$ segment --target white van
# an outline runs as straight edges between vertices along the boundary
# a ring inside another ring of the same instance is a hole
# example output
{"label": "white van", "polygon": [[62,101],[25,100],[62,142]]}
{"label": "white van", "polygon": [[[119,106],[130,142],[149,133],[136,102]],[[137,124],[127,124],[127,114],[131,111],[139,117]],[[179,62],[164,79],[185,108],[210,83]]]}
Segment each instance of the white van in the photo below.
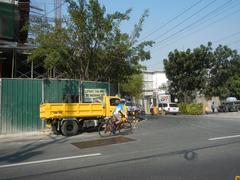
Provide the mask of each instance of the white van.
{"label": "white van", "polygon": [[172,114],[177,115],[175,114],[179,113],[179,108],[176,103],[159,103],[158,108],[160,113],[161,112],[163,111],[167,114]]}

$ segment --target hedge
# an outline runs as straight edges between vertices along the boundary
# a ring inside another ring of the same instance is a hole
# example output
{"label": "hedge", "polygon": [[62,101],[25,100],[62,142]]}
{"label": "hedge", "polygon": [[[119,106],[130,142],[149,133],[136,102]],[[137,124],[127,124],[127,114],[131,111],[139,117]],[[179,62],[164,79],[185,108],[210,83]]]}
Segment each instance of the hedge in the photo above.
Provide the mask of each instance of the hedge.
{"label": "hedge", "polygon": [[181,103],[179,104],[178,104],[180,111],[182,114],[195,115],[199,115],[203,114],[203,104],[199,103],[198,104],[196,103],[186,104],[188,103]]}

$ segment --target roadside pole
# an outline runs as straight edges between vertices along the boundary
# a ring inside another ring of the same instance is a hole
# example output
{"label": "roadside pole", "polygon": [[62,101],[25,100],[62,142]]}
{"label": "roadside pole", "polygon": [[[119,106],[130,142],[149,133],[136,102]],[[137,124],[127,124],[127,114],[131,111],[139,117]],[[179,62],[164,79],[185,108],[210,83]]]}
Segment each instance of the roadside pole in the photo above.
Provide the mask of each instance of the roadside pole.
{"label": "roadside pole", "polygon": [[[44,80],[40,80],[43,82],[41,84],[42,88],[41,86],[42,92],[42,96],[41,103],[44,103],[45,100],[44,95]],[[45,123],[45,121],[42,121],[42,129],[44,129]]]}

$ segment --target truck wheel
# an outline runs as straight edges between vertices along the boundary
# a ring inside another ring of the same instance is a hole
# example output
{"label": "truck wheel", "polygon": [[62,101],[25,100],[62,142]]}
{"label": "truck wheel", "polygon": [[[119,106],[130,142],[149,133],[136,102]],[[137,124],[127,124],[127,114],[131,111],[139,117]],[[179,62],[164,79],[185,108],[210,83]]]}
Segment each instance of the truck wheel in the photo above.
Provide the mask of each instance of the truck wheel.
{"label": "truck wheel", "polygon": [[67,121],[69,120],[65,121],[64,122],[61,128],[62,132],[64,136],[73,136],[77,134],[79,129],[78,123],[75,121]]}

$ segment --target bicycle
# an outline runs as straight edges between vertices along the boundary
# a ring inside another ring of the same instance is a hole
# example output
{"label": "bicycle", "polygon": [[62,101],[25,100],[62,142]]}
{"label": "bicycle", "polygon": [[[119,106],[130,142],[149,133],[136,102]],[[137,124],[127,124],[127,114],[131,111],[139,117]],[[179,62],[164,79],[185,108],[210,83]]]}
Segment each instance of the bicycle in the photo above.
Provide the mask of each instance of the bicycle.
{"label": "bicycle", "polygon": [[100,124],[98,130],[99,135],[102,137],[107,137],[113,135],[115,135],[118,131],[118,134],[125,135],[132,133],[132,126],[131,122],[129,122],[125,117],[121,123],[117,125],[116,130],[115,132],[114,130],[115,126],[113,120],[114,120],[112,116],[110,119],[108,119]]}

